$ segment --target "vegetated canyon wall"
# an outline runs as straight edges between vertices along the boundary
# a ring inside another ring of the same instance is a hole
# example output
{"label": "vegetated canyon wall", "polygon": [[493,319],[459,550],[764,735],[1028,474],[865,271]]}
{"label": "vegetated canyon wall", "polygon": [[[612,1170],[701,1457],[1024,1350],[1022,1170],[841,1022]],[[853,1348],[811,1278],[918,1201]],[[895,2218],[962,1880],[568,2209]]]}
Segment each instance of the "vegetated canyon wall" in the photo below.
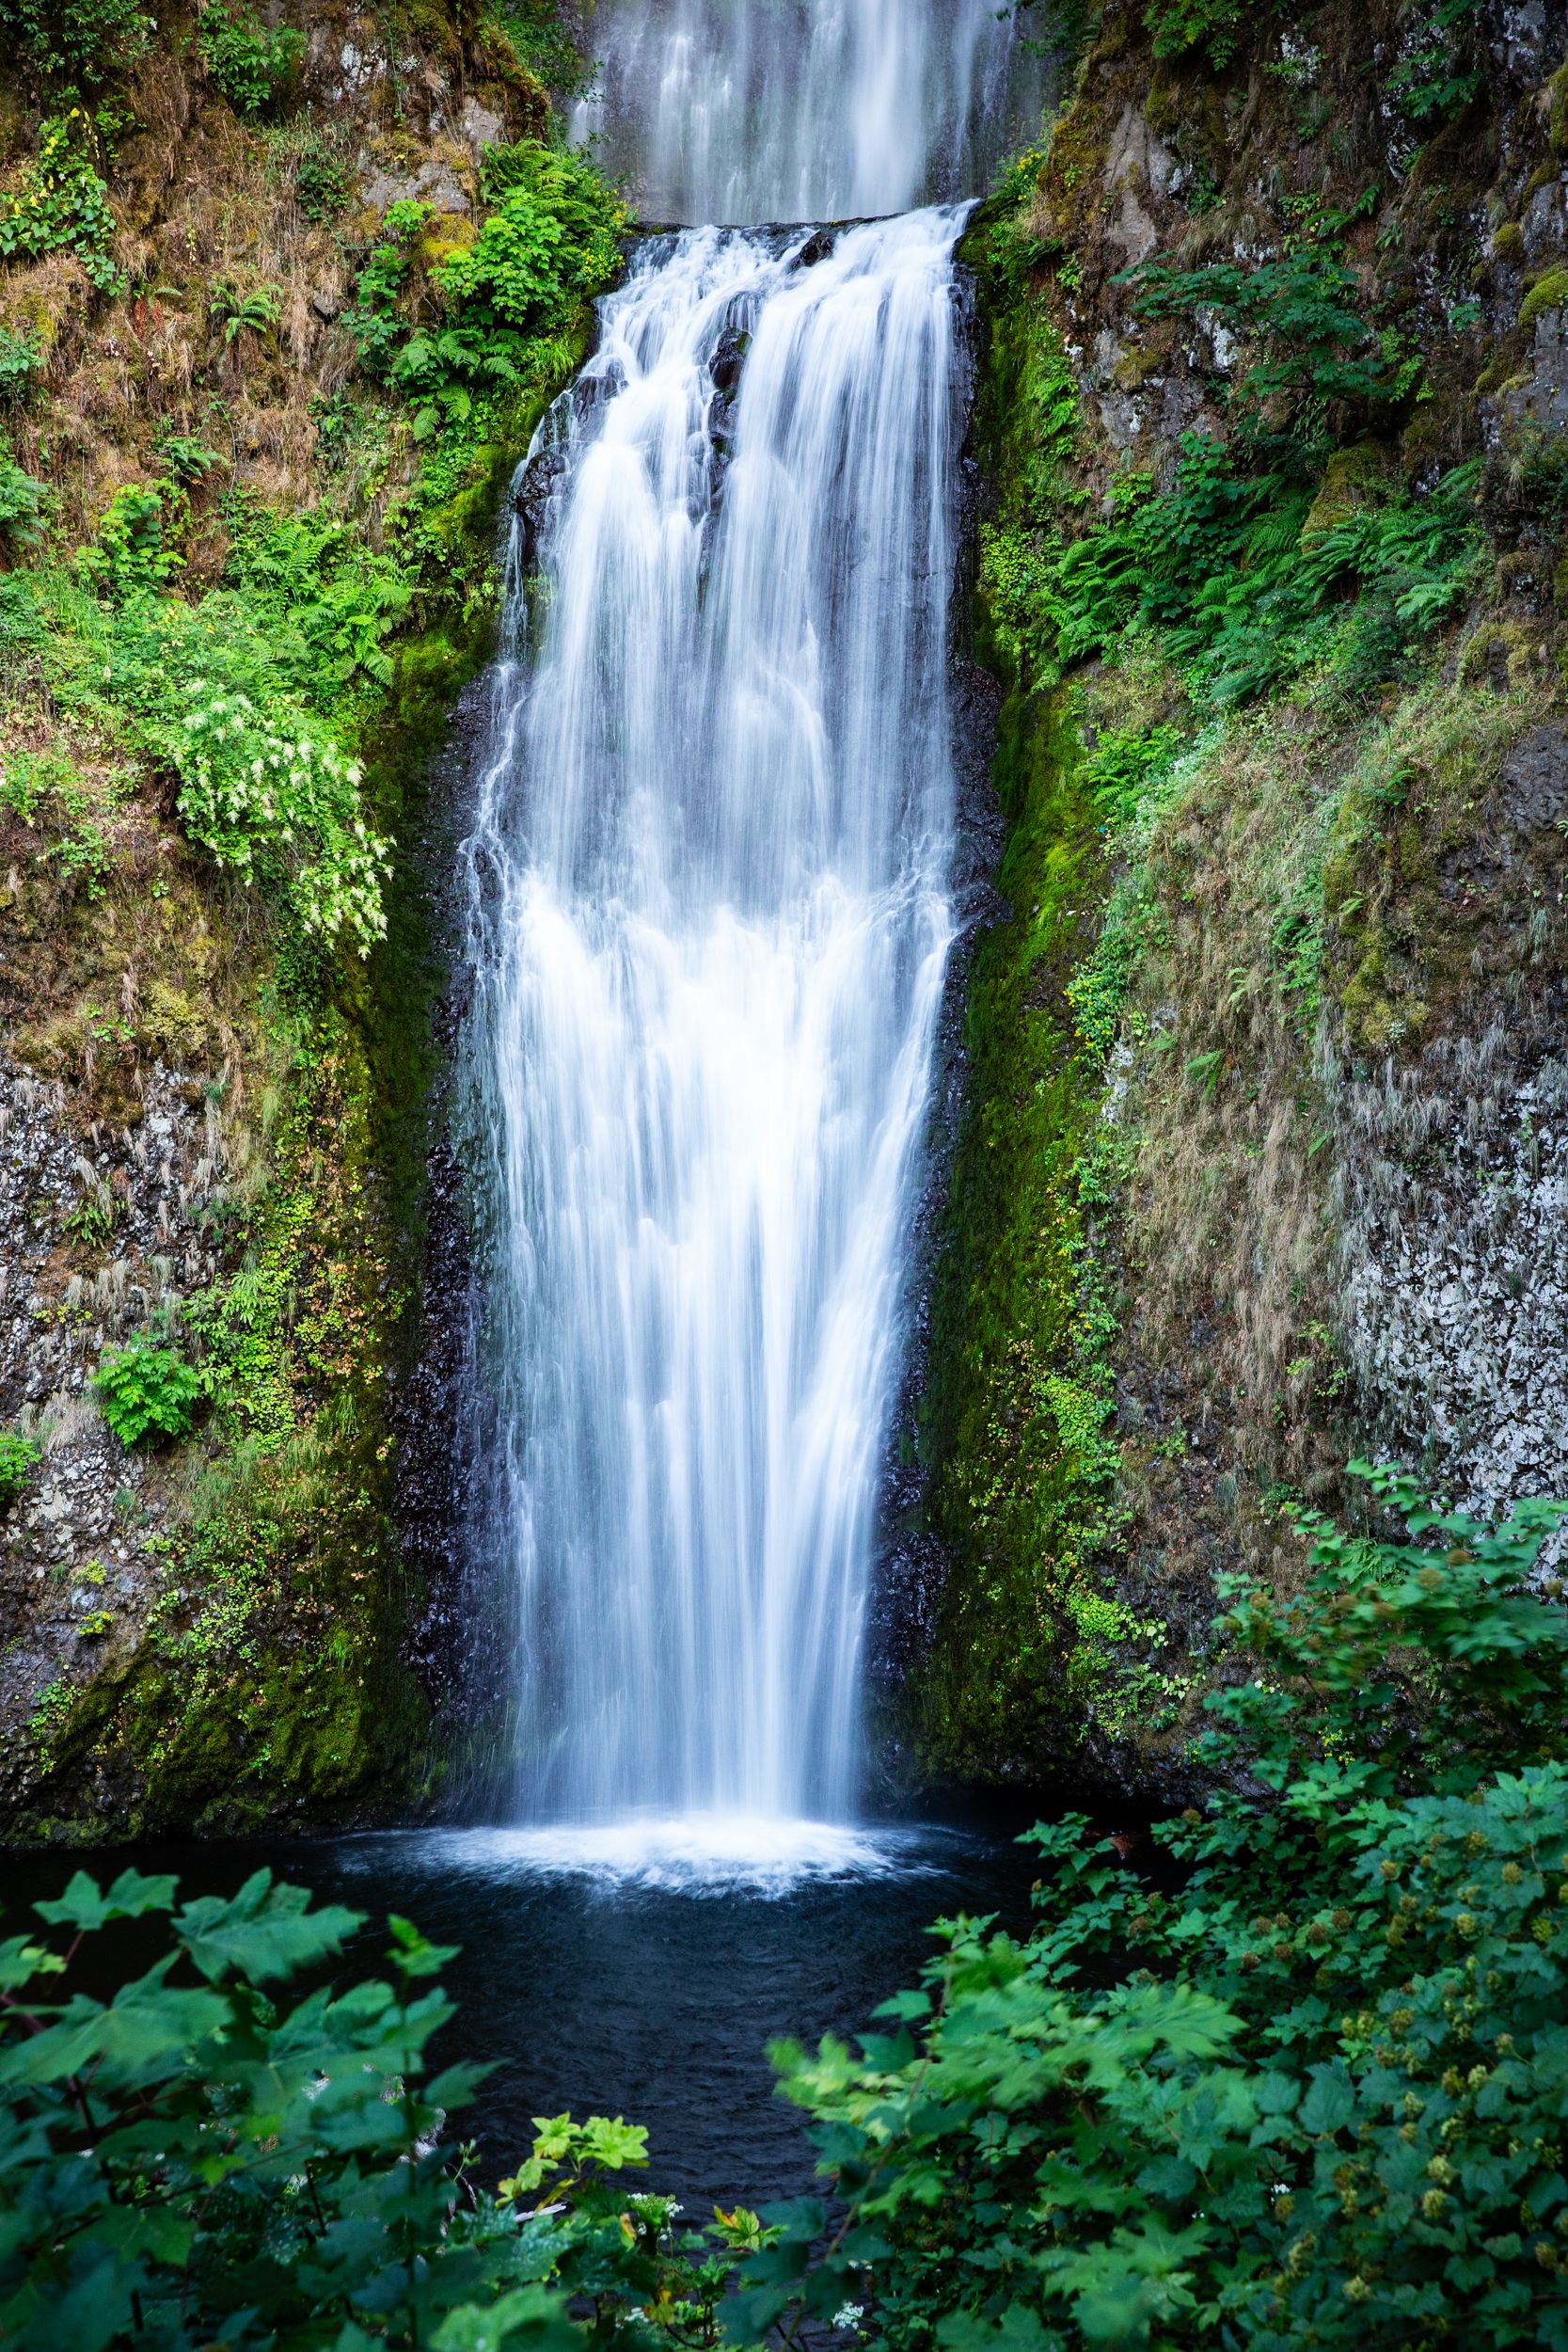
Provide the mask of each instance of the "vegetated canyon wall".
{"label": "vegetated canyon wall", "polygon": [[[966,1093],[924,1342],[914,1497],[894,1539],[921,1568],[883,1726],[920,1772],[1027,1782],[1053,1771],[1178,1787],[1206,1680],[1216,1577],[1242,1567],[1291,1586],[1300,1507],[1354,1512],[1348,1458],[1386,1453],[1482,1513],[1564,1480],[1561,862],[1568,798],[1563,679],[1568,457],[1568,30],[1543,6],[1250,8],[1227,0],[1057,11],[1084,51],[1071,102],[976,218],[976,642],[999,683],[1000,870],[966,966]],[[405,1440],[418,1391],[435,1006],[446,982],[431,897],[451,796],[428,764],[494,621],[496,506],[534,417],[580,353],[616,220],[607,194],[539,174],[546,90],[574,71],[549,6],[519,4],[501,31],[438,9],[138,12],[0,4],[0,1821],[33,1837],[359,1818],[429,1795],[437,1770],[420,1502]],[[305,848],[222,758],[253,737],[303,776]],[[553,210],[571,265],[544,288],[506,211],[515,185]]]}
{"label": "vegetated canyon wall", "polygon": [[970,1097],[931,1303],[920,1441],[925,1502],[895,1538],[946,1556],[924,1595],[924,1650],[887,1722],[927,1772],[1025,1781],[1057,1771],[1179,1791],[1208,1679],[1217,1578],[1243,1570],[1289,1593],[1302,1569],[1301,1510],[1357,1514],[1356,1454],[1397,1460],[1483,1518],[1520,1495],[1568,1491],[1564,1348],[1568,1073],[1562,896],[1568,805],[1568,19],[1543,5],[1250,7],[1229,0],[1142,0],[1104,9],[1087,31],[1073,99],[971,230],[983,320],[975,456],[987,485],[975,597],[981,645],[1006,689],[995,777],[1007,829],[999,882],[1006,913],[976,940],[966,1020]]}
{"label": "vegetated canyon wall", "polygon": [[[18,1837],[252,1827],[270,1818],[347,1819],[416,1798],[435,1769],[416,1630],[428,1603],[396,1519],[400,1420],[418,1347],[434,1006],[444,981],[425,873],[438,871],[441,816],[426,774],[455,694],[488,651],[495,602],[495,518],[518,447],[587,344],[587,296],[614,260],[614,205],[592,186],[544,264],[506,299],[508,191],[521,176],[557,215],[572,192],[539,175],[548,77],[574,70],[549,8],[522,6],[508,30],[436,6],[372,11],[311,5],[267,23],[247,8],[26,8],[0,0],[0,1827]],[[433,357],[441,326],[467,341]]]}

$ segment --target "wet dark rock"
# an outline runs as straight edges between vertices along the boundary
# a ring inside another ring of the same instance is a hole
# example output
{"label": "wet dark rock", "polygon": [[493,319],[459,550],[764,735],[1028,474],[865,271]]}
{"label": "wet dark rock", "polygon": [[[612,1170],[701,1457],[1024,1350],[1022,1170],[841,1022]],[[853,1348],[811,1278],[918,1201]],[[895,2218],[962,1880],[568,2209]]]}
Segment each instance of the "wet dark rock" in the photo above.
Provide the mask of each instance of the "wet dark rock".
{"label": "wet dark rock", "polygon": [[543,531],[557,487],[570,468],[570,446],[564,439],[540,450],[524,469],[513,495],[512,505],[520,524],[520,557],[523,570],[530,571],[536,567]]}
{"label": "wet dark rock", "polygon": [[463,1167],[452,1131],[454,1069],[471,986],[463,953],[467,898],[456,844],[471,826],[475,781],[485,739],[491,682],[487,673],[465,689],[431,780],[428,820],[414,849],[446,977],[432,1018],[442,1074],[431,1104],[423,1216],[425,1232],[420,1324],[413,1368],[397,1395],[396,1516],[403,1564],[417,1600],[404,1644],[404,1656],[418,1676],[436,1719],[436,1755],[446,1758],[461,1741],[449,1735],[464,1711],[467,1616],[463,1601],[465,1533],[463,1421],[477,1286]]}
{"label": "wet dark rock", "polygon": [[1530,834],[1560,823],[1568,805],[1568,729],[1555,723],[1539,726],[1521,739],[1504,759],[1501,772],[1505,797],[1504,813],[1512,827],[1521,834]]}
{"label": "wet dark rock", "polygon": [[[994,677],[979,664],[972,640],[965,583],[974,573],[984,486],[969,437],[959,456],[958,584],[952,600],[949,674],[958,804],[952,882],[956,936],[935,1036],[921,1189],[908,1232],[903,1305],[903,1370],[880,1475],[879,1544],[865,1637],[866,1678],[877,1739],[873,1768],[884,1796],[902,1797],[922,1779],[922,1764],[898,1733],[899,1698],[934,1638],[948,1566],[927,1509],[927,1469],[920,1454],[920,1409],[928,1376],[932,1291],[944,1239],[954,1158],[968,1100],[965,1011],[973,956],[984,931],[1009,912],[994,882],[1006,831],[991,775],[1001,693]],[[958,397],[967,407],[976,330],[972,279],[961,270],[957,280],[963,329]]]}
{"label": "wet dark rock", "polygon": [[726,330],[721,339],[709,366],[709,374],[716,389],[720,393],[732,394],[737,389],[750,341],[750,334],[731,328]]}
{"label": "wet dark rock", "polygon": [[800,268],[809,267],[830,257],[833,251],[836,244],[838,231],[834,226],[825,226],[816,230],[803,244],[795,257],[795,266]]}

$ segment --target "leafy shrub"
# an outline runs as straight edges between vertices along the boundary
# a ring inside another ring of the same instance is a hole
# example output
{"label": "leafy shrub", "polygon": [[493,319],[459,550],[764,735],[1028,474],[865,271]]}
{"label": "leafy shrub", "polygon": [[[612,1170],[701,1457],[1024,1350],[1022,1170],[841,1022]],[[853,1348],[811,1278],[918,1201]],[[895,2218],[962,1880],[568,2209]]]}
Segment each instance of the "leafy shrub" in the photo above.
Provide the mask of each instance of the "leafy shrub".
{"label": "leafy shrub", "polygon": [[222,326],[225,348],[231,347],[241,333],[248,332],[264,335],[278,323],[282,306],[281,290],[265,284],[241,288],[220,279],[214,284],[209,296],[209,313],[214,324]]}
{"label": "leafy shrub", "polygon": [[177,485],[187,486],[200,482],[222,462],[218,453],[207,447],[193,437],[180,434],[166,434],[159,442],[159,453]]}
{"label": "leafy shrub", "polygon": [[391,557],[371,551],[348,524],[323,513],[289,513],[260,508],[236,497],[227,506],[232,541],[225,577],[245,588],[251,601],[296,631],[306,652],[301,685],[311,682],[316,691],[363,675],[383,686],[390,682],[393,663],[385,644],[407,611],[413,596],[413,578]]}
{"label": "leafy shrub", "polygon": [[[45,634],[44,621],[30,580],[24,575],[0,575],[0,658],[8,652],[19,652],[38,647]],[[4,477],[4,461],[0,459],[0,477]],[[42,485],[35,485],[35,488],[41,491]]]}
{"label": "leafy shrub", "polygon": [[37,344],[29,336],[0,329],[0,408],[17,410],[24,406],[32,394],[36,379],[43,365],[43,357]]}
{"label": "leafy shrub", "polygon": [[[0,803],[13,810],[29,829],[47,829],[55,837],[39,854],[55,864],[74,883],[81,882],[89,900],[102,897],[111,856],[101,821],[103,804],[99,792],[83,785],[70,758],[55,751],[34,753],[20,750],[10,755],[0,771]],[[94,1249],[105,1244],[119,1216],[121,1204],[106,1180],[93,1175],[87,1163],[78,1163],[78,1176],[84,1176],[84,1192],[64,1220],[66,1231]],[[109,1042],[108,1017],[91,1009],[88,1018],[96,1043]]]}
{"label": "leafy shrub", "polygon": [[348,187],[345,172],[340,161],[325,147],[311,144],[299,156],[295,167],[294,186],[296,203],[307,219],[315,224],[333,217],[342,211],[347,200]]}
{"label": "leafy shrub", "polygon": [[[246,884],[257,883],[280,900],[303,940],[320,950],[340,943],[365,954],[386,930],[380,888],[392,846],[365,823],[360,798],[361,771],[343,753],[331,727],[305,700],[302,684],[329,694],[334,682],[321,633],[308,642],[287,612],[231,591],[216,591],[194,606],[169,595],[133,592],[105,606],[81,596],[73,606],[60,585],[52,586],[51,612],[58,639],[72,651],[59,676],[59,691],[75,707],[102,720],[179,779],[176,805],[187,833]],[[375,634],[386,619],[350,609],[336,617],[347,648],[337,657],[337,676],[346,675],[358,657],[352,643],[356,622],[371,641],[358,650],[381,660]]]}
{"label": "leafy shrub", "polygon": [[1407,119],[1424,128],[1436,129],[1461,112],[1478,94],[1483,83],[1475,40],[1481,0],[1436,0],[1436,5],[1411,10],[1401,54],[1389,76],[1389,92]]}
{"label": "leafy shrub", "polygon": [[241,7],[224,6],[224,0],[212,0],[198,15],[198,47],[202,62],[214,85],[241,119],[251,119],[280,106],[293,89],[305,51],[304,35],[288,26],[270,31],[254,14]]}
{"label": "leafy shrub", "polygon": [[177,1438],[188,1433],[201,1391],[200,1375],[172,1349],[137,1342],[125,1348],[105,1354],[92,1383],[107,1424],[125,1446],[134,1446],[148,1438]]}
{"label": "leafy shrub", "polygon": [[578,304],[610,285],[620,267],[619,235],[626,215],[603,180],[587,159],[528,141],[485,151],[483,185],[497,209],[486,216],[474,246],[457,250],[431,273],[445,311],[440,328],[415,333],[390,366],[389,375],[416,403],[415,435],[425,438],[440,422],[466,423],[477,397],[565,367],[569,355],[558,338]]}
{"label": "leafy shrub", "polygon": [[583,156],[525,140],[486,149],[482,165],[483,194],[499,208],[483,221],[477,243],[453,254],[438,275],[448,303],[531,333],[547,332],[562,326],[578,301],[610,284],[620,269],[619,237],[626,215],[595,167]]}
{"label": "leafy shrub", "polygon": [[0,199],[0,259],[34,259],[52,251],[70,251],[77,257],[97,292],[116,292],[121,278],[107,251],[115,234],[115,221],[107,200],[107,189],[86,151],[93,127],[83,109],[73,106],[65,115],[48,119],[40,125],[38,154],[20,189]]}
{"label": "leafy shrub", "polygon": [[41,1444],[30,1436],[14,1429],[0,1430],[0,1512],[8,1507],[24,1487],[42,1452]]}
{"label": "leafy shrub", "polygon": [[556,0],[503,0],[498,13],[519,61],[542,78],[553,91],[564,96],[575,96],[593,80],[593,68],[564,28]]}
{"label": "leafy shrub", "polygon": [[307,934],[325,946],[345,935],[363,956],[387,929],[380,882],[390,859],[390,844],[366,828],[357,797],[361,772],[321,729],[302,728],[284,737],[246,693],[224,693],[203,677],[189,686],[187,707],[167,739],[183,781],[177,804],[186,831],[247,884],[272,867],[290,866],[289,895]]}
{"label": "leafy shrub", "polygon": [[380,238],[371,248],[357,277],[355,303],[344,312],[344,322],[355,342],[361,367],[374,378],[384,379],[406,335],[399,314],[400,300],[412,268],[414,248],[434,210],[428,203],[415,199],[398,199],[388,207],[382,222]]}
{"label": "leafy shrub", "polygon": [[1160,495],[1140,476],[1122,477],[1113,519],[1037,564],[1033,607],[1035,631],[1053,638],[1062,662],[1113,650],[1130,626],[1158,630],[1195,691],[1222,705],[1243,702],[1315,660],[1337,663],[1343,684],[1358,691],[1397,673],[1402,659],[1463,602],[1478,554],[1477,467],[1455,468],[1425,497],[1404,497],[1348,513],[1322,531],[1306,531],[1322,474],[1316,453],[1287,438],[1273,445],[1271,467],[1243,473],[1224,441],[1189,433],[1171,489]]}
{"label": "leafy shrub", "polygon": [[[34,1933],[0,1944],[0,2335],[19,2352],[52,2352],[68,2332],[94,2351],[182,2352],[195,2344],[295,2352],[316,2345],[435,2352],[582,2352],[590,2344],[716,2346],[718,2306],[735,2261],[770,2237],[742,2210],[676,2246],[672,2200],[627,2190],[626,2175],[646,2164],[645,2134],[614,2119],[543,2120],[530,2155],[497,2190],[483,2186],[445,2127],[470,2099],[481,2069],[458,2064],[430,2077],[428,2044],[453,2013],[434,1978],[449,1955],[394,1917],[387,1979],[287,1995],[288,1981],[336,1961],[362,1919],[258,1873],[233,1897],[176,1903],[176,1881],[126,1870],[105,1892],[83,1872],[39,1915],[68,1947],[64,1959]],[[127,1921],[168,1921],[170,1949],[146,1973],[103,2001],[79,1977],[101,1988]]]}
{"label": "leafy shrub", "polygon": [[1145,24],[1152,34],[1154,55],[1161,59],[1182,56],[1200,47],[1215,69],[1224,68],[1233,56],[1253,9],[1247,0],[1151,0],[1145,12]]}
{"label": "leafy shrub", "polygon": [[1293,411],[1332,402],[1377,405],[1400,400],[1412,388],[1419,363],[1378,334],[1355,309],[1356,277],[1342,262],[1322,253],[1294,253],[1276,261],[1243,265],[1219,261],[1194,271],[1172,271],[1156,263],[1133,274],[1138,285],[1137,308],[1148,316],[1187,315],[1203,309],[1230,329],[1260,338],[1264,348],[1237,387],[1239,398],[1259,406],[1266,402],[1286,403]]}
{"label": "leafy shrub", "polygon": [[36,542],[40,537],[42,517],[50,495],[48,487],[17,465],[0,442],[0,544],[12,558],[17,551]]}
{"label": "leafy shrub", "polygon": [[436,260],[429,276],[442,310],[439,322],[409,331],[403,316],[405,294],[433,208],[411,199],[391,203],[359,273],[354,303],[343,315],[366,373],[400,388],[415,405],[415,437],[424,441],[444,427],[461,436],[474,428],[486,402],[531,382],[565,373],[573,357],[562,333],[578,305],[610,283],[620,267],[619,235],[626,216],[612,191],[586,157],[527,140],[486,149],[482,167],[482,193],[492,205],[474,244]]}
{"label": "leafy shrub", "polygon": [[1084,777],[1096,811],[1108,827],[1118,828],[1135,818],[1147,803],[1152,787],[1168,772],[1179,747],[1176,729],[1164,725],[1137,731],[1102,730],[1085,765]]}
{"label": "leafy shrub", "polygon": [[[94,1251],[101,1250],[107,1244],[116,1225],[119,1205],[109,1184],[104,1180],[96,1180],[84,1186],[75,1205],[63,1220],[65,1230],[87,1248]],[[101,895],[102,887],[102,836],[98,836],[99,865],[89,882],[89,896]]]}
{"label": "leafy shrub", "polygon": [[144,51],[152,27],[150,16],[128,0],[0,0],[0,29],[11,33],[19,53],[37,76],[92,85],[131,65]]}
{"label": "leafy shrub", "polygon": [[1361,1468],[1383,1501],[1406,1514],[1407,1542],[1347,1537],[1309,1520],[1314,1575],[1294,1602],[1239,1586],[1215,1632],[1248,1672],[1207,1702],[1217,1725],[1205,1758],[1231,1774],[1221,1795],[1157,1833],[1187,1871],[1180,1893],[1161,1893],[1088,1844],[1083,1818],[1033,1833],[1045,1862],[1037,1930],[1024,1945],[958,1921],[923,1991],[899,1995],[857,2060],[840,2042],[778,2054],[788,2093],[808,2109],[847,2215],[800,2283],[823,2212],[802,2207],[750,2271],[741,2324],[755,2333],[794,2310],[821,2317],[849,2296],[870,2310],[863,2332],[874,2346],[1031,2347],[1232,2343],[1270,2352],[1307,2344],[1407,2352],[1446,2339],[1508,2346],[1568,2344],[1568,2180],[1565,2176],[1568,1812],[1563,1613],[1533,1589],[1542,1541],[1562,1506],[1524,1503],[1497,1529],[1420,1504],[1411,1481]]}
{"label": "leafy shrub", "polygon": [[165,485],[123,484],[116,489],[98,525],[92,544],[79,552],[78,563],[83,577],[118,601],[162,584],[180,561],[165,545]]}

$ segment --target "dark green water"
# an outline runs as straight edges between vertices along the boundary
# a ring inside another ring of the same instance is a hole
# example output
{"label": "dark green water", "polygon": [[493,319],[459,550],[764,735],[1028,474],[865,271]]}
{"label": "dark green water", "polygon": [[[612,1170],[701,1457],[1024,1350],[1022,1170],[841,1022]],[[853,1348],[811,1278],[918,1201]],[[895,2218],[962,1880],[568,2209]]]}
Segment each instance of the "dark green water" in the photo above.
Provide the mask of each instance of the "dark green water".
{"label": "dark green water", "polygon": [[[696,2216],[717,2201],[754,2204],[808,2188],[815,2156],[795,2111],[776,2097],[765,2048],[773,2036],[852,2035],[892,1992],[917,1979],[939,1914],[994,1914],[1015,1930],[1027,1924],[1033,1852],[1007,1840],[939,1830],[829,1833],[804,1868],[799,1851],[719,1859],[669,1837],[637,1863],[613,1840],[597,1842],[588,1866],[569,1867],[567,1836],[474,1830],[399,1832],[326,1841],[134,1847],[81,1857],[15,1853],[0,1861],[7,1928],[15,1932],[24,1904],[56,1892],[78,1866],[105,1878],[125,1864],[179,1873],[184,1892],[230,1892],[260,1866],[371,1915],[342,1974],[378,1970],[388,1912],[410,1915],[433,1940],[462,1947],[445,1978],[460,2010],[437,2054],[492,2062],[496,2069],[460,2129],[479,2138],[486,2169],[504,2171],[526,2151],[535,2115],[618,2113],[651,2128],[650,2185],[677,2194]],[[116,1930],[112,1959],[118,1979],[153,1956],[155,1938]]]}

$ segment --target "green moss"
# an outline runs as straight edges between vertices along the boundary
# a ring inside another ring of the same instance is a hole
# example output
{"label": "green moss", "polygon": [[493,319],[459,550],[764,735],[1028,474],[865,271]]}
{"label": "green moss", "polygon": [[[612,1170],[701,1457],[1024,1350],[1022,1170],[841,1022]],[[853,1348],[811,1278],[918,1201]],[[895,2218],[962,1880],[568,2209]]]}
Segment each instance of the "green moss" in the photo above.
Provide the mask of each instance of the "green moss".
{"label": "green moss", "polygon": [[998,882],[1014,911],[980,942],[972,973],[967,1025],[971,1111],[956,1159],[945,1248],[933,1302],[930,1375],[921,1440],[931,1481],[933,1519],[952,1567],[937,1644],[916,1695],[921,1744],[930,1765],[957,1772],[1006,1772],[1039,1752],[1048,1722],[1060,1735],[1069,1701],[1068,1662],[1076,1642],[1069,1599],[1083,1576],[1093,1532],[1104,1517],[1103,1398],[1072,1383],[1084,1223],[1078,1174],[1097,1104],[1064,990],[1088,943],[1104,874],[1104,850],[1084,790],[1072,719],[1057,703],[1015,693],[1004,710],[996,776],[1011,827]]}
{"label": "green moss", "polygon": [[1527,294],[1519,313],[1519,324],[1522,328],[1530,328],[1544,312],[1568,306],[1568,267],[1559,267],[1548,272],[1539,278]]}
{"label": "green moss", "polygon": [[1367,741],[1338,810],[1324,866],[1323,895],[1328,952],[1346,1038],[1354,1053],[1378,1057],[1419,1040],[1443,1016],[1453,1017],[1489,976],[1501,980],[1517,958],[1516,923],[1529,912],[1528,893],[1511,906],[1511,890],[1493,873],[1472,891],[1457,884],[1444,867],[1487,863],[1490,842],[1503,822],[1495,802],[1506,751],[1548,707],[1544,689],[1513,689],[1500,693],[1465,682],[1410,698]]}
{"label": "green moss", "polygon": [[1367,441],[1331,453],[1322,482],[1299,534],[1304,546],[1348,518],[1372,501],[1386,488],[1388,471],[1388,453],[1380,443]]}
{"label": "green moss", "polygon": [[1560,155],[1568,154],[1568,66],[1562,66],[1551,78],[1547,86],[1547,135],[1554,152]]}
{"label": "green moss", "polygon": [[1104,1232],[1126,1152],[1118,1131],[1102,1117],[1105,1073],[1146,913],[1135,879],[1115,882],[1115,836],[1175,738],[1147,718],[1085,757],[1080,698],[1060,685],[1038,624],[1041,563],[1080,492],[1075,472],[1080,419],[1075,381],[1046,303],[1019,281],[1015,245],[991,207],[970,234],[990,338],[976,402],[976,442],[994,497],[982,534],[975,641],[1005,688],[993,776],[1007,830],[997,883],[1010,912],[978,942],[971,972],[966,1020],[968,1114],[958,1146],[932,1304],[929,1369],[919,1434],[930,1521],[949,1570],[934,1644],[908,1695],[906,1724],[927,1771],[971,1777],[1030,1777],[1072,1754],[1094,1725],[1119,1737],[1148,1672],[1134,1654],[1159,1634],[1117,1599],[1108,1574],[1121,1521],[1109,1355],[1118,1318],[1105,1287]]}

